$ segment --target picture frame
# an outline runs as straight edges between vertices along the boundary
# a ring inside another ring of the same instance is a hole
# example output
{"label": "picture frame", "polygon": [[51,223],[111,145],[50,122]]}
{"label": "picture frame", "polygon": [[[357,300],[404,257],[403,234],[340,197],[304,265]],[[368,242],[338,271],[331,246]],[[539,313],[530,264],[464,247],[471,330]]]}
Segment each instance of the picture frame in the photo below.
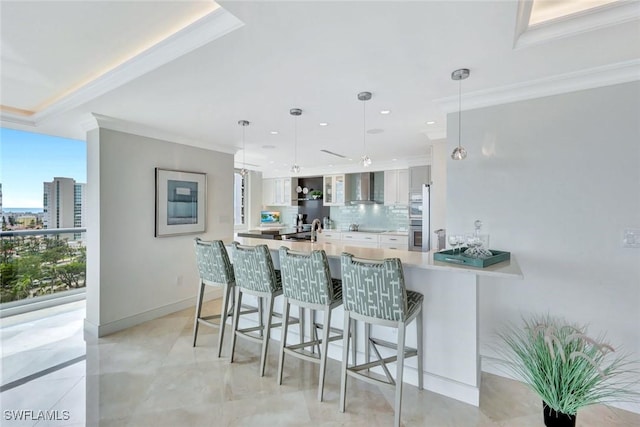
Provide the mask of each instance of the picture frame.
{"label": "picture frame", "polygon": [[206,227],[206,174],[204,173],[155,168],[155,237],[165,237],[205,232]]}

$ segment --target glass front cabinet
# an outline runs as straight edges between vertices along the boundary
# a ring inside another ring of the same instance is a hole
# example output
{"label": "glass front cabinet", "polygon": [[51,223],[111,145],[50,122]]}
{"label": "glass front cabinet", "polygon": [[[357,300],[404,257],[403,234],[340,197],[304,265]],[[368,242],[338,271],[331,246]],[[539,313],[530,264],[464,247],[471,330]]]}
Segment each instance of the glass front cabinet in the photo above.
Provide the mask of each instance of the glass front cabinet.
{"label": "glass front cabinet", "polygon": [[346,201],[346,188],[347,180],[345,174],[340,174],[336,175],[328,175],[323,177],[324,186],[323,191],[323,198],[324,206],[344,206]]}

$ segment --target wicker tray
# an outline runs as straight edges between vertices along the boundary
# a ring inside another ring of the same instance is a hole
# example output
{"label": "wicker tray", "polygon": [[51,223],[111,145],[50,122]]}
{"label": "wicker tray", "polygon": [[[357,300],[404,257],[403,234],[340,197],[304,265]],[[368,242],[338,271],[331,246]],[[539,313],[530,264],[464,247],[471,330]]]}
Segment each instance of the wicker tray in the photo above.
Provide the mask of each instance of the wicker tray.
{"label": "wicker tray", "polygon": [[454,250],[446,250],[434,253],[434,260],[439,261],[462,265],[465,265],[482,268],[510,259],[510,252],[494,250],[490,250],[493,256],[484,259],[467,257],[462,253],[468,248],[464,247],[459,250],[455,249],[456,255],[453,254]]}

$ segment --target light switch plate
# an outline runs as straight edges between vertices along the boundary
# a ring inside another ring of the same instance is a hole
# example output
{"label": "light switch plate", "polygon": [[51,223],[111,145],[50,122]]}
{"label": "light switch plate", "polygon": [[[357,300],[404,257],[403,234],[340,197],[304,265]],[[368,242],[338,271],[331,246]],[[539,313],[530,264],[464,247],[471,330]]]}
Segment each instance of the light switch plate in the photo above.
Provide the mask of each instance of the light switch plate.
{"label": "light switch plate", "polygon": [[628,248],[640,248],[640,229],[625,229],[623,233],[623,247]]}

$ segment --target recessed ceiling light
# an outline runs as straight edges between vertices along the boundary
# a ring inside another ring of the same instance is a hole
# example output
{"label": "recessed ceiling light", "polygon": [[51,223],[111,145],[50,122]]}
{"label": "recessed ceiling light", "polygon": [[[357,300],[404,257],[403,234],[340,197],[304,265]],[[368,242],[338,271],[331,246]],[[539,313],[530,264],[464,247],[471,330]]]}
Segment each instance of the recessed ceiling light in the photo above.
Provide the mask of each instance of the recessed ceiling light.
{"label": "recessed ceiling light", "polygon": [[381,109],[380,114],[385,115],[387,115],[391,113],[391,111],[389,110],[382,110]]}
{"label": "recessed ceiling light", "polygon": [[397,158],[393,158],[392,161],[397,161]]}
{"label": "recessed ceiling light", "polygon": [[330,124],[326,122],[322,122],[320,123],[319,124],[319,125],[325,127],[323,126],[327,126]]}
{"label": "recessed ceiling light", "polygon": [[429,121],[428,120],[427,125],[431,125],[435,124],[435,121]]}
{"label": "recessed ceiling light", "polygon": [[269,134],[276,135],[279,133],[279,132],[275,130],[273,130],[269,132],[271,133]]}
{"label": "recessed ceiling light", "polygon": [[332,167],[333,167],[333,164],[330,164],[327,166]]}
{"label": "recessed ceiling light", "polygon": [[271,164],[272,164],[275,162],[272,160],[268,162]]}
{"label": "recessed ceiling light", "polygon": [[262,148],[265,149],[272,149],[277,148],[273,145],[263,145]]}
{"label": "recessed ceiling light", "polygon": [[351,158],[347,159],[350,161],[353,161],[353,159]]}

